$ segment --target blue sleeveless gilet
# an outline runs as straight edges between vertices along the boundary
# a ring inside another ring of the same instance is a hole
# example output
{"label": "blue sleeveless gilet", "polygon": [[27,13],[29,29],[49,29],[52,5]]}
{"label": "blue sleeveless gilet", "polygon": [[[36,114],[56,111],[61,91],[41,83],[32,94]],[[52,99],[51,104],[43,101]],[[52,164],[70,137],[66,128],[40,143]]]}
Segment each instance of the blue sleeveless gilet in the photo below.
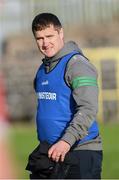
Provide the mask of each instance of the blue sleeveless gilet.
{"label": "blue sleeveless gilet", "polygon": [[[58,141],[62,136],[65,130],[72,119],[75,112],[75,104],[74,100],[72,96],[72,89],[68,87],[66,83],[64,78],[66,66],[71,57],[76,54],[81,54],[78,52],[74,51],[69,54],[65,56],[61,59],[53,70],[48,73],[45,72],[45,67],[43,63],[36,74],[35,83],[35,90],[38,96],[38,102],[36,118],[37,128],[38,137],[39,141],[46,141],[52,144]],[[86,136],[84,139],[84,141],[91,139],[95,136],[97,135],[97,123],[94,121],[93,125],[90,127],[91,131],[95,132],[92,137]],[[83,140],[81,140],[81,143],[83,143]]]}

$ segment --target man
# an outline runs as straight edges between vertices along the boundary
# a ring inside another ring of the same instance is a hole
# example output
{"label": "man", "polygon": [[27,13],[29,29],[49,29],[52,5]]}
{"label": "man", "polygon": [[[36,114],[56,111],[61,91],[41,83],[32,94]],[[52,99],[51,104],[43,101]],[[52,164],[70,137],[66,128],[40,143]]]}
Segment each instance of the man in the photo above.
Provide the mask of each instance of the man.
{"label": "man", "polygon": [[97,76],[97,72],[95,68],[88,60],[83,54],[81,50],[78,48],[77,44],[71,41],[67,43],[64,42],[64,34],[62,26],[58,18],[54,15],[50,13],[42,13],[35,17],[32,23],[32,30],[38,47],[40,51],[44,56],[43,62],[38,71],[35,78],[34,82],[35,90],[38,96],[37,118],[36,116],[37,126],[38,138],[40,142],[46,141],[53,146],[51,146],[48,151],[48,157],[56,162],[64,162],[66,154],[70,151],[73,151],[79,163],[75,166],[70,167],[66,178],[73,179],[92,179],[101,178],[102,147],[101,140],[99,133],[98,126],[96,119],[96,116],[98,108],[98,97]]}

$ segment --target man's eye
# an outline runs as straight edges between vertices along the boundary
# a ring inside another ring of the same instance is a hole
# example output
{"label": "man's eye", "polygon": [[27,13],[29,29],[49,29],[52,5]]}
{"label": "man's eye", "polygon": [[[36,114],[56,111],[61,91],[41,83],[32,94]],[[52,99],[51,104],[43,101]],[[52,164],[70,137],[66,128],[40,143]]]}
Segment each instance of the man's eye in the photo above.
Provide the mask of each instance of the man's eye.
{"label": "man's eye", "polygon": [[42,40],[44,38],[35,38],[38,40]]}
{"label": "man's eye", "polygon": [[36,37],[36,40],[40,40],[44,38],[42,37]]}
{"label": "man's eye", "polygon": [[53,36],[54,35],[50,35],[49,37],[48,35],[48,38],[52,38]]}

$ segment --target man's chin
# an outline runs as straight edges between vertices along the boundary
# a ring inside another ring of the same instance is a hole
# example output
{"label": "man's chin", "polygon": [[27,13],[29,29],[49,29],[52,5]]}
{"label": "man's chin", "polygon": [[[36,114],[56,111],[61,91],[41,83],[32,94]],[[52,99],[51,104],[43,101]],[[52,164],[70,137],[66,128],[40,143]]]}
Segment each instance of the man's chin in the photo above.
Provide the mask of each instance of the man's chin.
{"label": "man's chin", "polygon": [[53,57],[55,54],[53,53],[45,53],[45,56],[49,58]]}

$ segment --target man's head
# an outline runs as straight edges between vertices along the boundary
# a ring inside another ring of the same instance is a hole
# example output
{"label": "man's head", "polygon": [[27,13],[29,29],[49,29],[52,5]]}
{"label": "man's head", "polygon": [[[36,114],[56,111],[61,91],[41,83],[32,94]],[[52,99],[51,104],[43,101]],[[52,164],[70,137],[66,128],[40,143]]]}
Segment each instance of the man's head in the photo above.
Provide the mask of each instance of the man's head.
{"label": "man's head", "polygon": [[42,54],[43,54],[47,57],[52,57],[59,52],[59,51],[64,45],[64,35],[63,31],[62,26],[58,18],[54,14],[48,13],[44,13],[37,15],[34,19],[32,23],[32,30],[36,40],[38,47]]}

